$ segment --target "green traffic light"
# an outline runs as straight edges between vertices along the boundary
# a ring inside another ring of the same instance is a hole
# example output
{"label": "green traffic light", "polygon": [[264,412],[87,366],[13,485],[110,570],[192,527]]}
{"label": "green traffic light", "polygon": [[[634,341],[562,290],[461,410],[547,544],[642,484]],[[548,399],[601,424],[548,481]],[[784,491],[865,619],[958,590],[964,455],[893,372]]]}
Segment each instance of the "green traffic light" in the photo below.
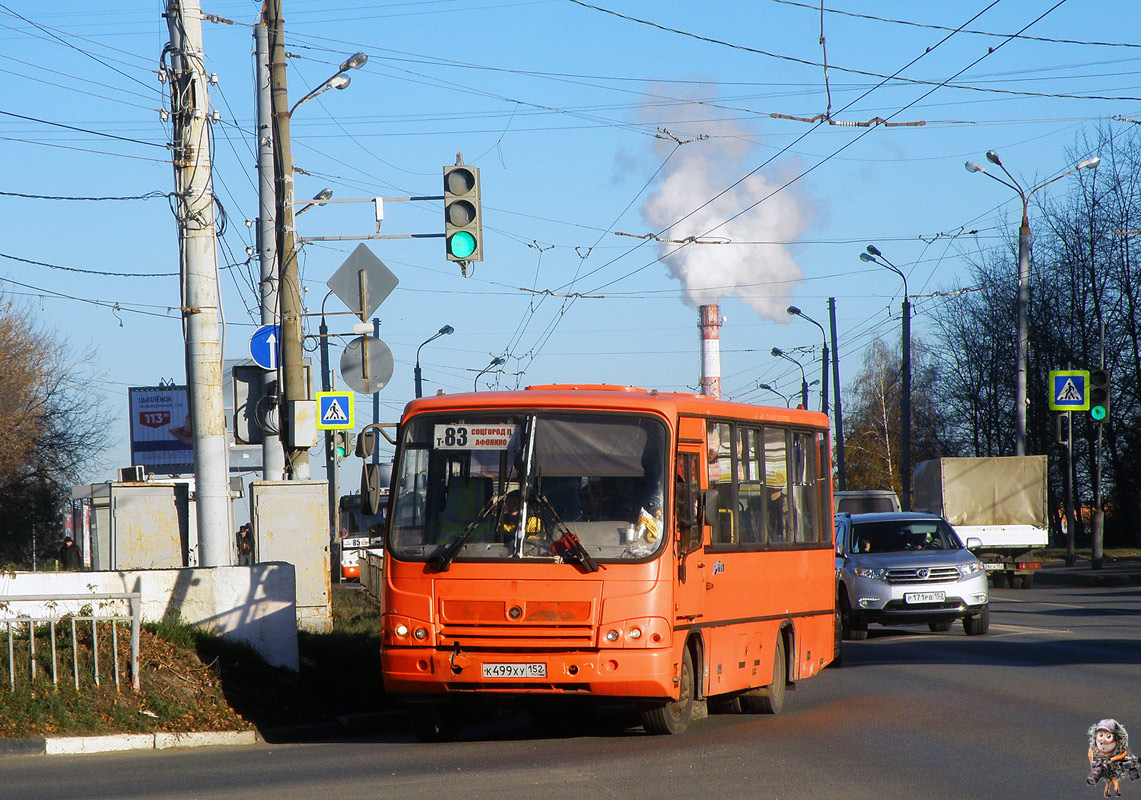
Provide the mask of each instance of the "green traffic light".
{"label": "green traffic light", "polygon": [[476,239],[472,233],[465,231],[459,231],[450,238],[448,244],[450,253],[457,258],[465,258],[473,254],[476,249]]}
{"label": "green traffic light", "polygon": [[1106,407],[1098,405],[1091,407],[1090,412],[1091,417],[1096,421],[1101,421],[1105,419],[1106,415]]}

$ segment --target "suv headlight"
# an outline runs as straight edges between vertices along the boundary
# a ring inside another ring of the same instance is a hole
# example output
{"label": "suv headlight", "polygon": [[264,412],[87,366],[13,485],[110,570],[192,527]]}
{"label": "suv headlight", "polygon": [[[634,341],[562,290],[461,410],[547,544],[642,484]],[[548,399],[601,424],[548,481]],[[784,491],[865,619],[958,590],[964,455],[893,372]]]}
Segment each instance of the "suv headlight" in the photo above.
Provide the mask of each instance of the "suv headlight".
{"label": "suv headlight", "polygon": [[985,571],[985,569],[982,563],[976,560],[968,564],[958,565],[957,568],[962,579],[968,578]]}
{"label": "suv headlight", "polygon": [[876,580],[884,580],[887,571],[883,568],[869,568],[853,567],[852,572],[858,577]]}

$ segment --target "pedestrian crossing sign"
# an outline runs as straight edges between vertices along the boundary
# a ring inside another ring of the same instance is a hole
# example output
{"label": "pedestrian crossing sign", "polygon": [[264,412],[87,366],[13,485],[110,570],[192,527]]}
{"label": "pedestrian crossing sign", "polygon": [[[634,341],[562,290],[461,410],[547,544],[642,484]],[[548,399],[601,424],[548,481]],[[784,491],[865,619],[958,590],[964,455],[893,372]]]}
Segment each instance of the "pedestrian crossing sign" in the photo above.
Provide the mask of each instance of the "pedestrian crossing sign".
{"label": "pedestrian crossing sign", "polygon": [[1050,398],[1049,409],[1055,411],[1085,411],[1090,409],[1089,386],[1089,370],[1056,370],[1049,373]]}
{"label": "pedestrian crossing sign", "polygon": [[317,392],[316,397],[318,404],[318,420],[317,429],[322,430],[341,430],[354,428],[354,396],[352,392],[330,391],[332,392]]}

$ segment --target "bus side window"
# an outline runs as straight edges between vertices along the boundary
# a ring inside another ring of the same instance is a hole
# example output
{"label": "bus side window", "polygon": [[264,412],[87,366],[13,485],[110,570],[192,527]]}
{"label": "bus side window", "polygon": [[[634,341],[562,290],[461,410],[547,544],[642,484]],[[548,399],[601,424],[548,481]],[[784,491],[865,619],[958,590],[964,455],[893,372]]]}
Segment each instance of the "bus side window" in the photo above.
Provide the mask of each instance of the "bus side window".
{"label": "bus side window", "polygon": [[764,430],[764,452],[766,519],[767,540],[771,543],[789,542],[788,527],[788,496],[787,431],[781,428],[767,427]]}
{"label": "bus side window", "polygon": [[818,542],[820,538],[817,528],[818,520],[818,495],[816,491],[816,479],[815,452],[810,433],[794,432],[792,437],[793,441],[792,457],[793,465],[793,509],[794,541],[803,543]]}
{"label": "bus side window", "polygon": [[702,521],[699,517],[699,499],[700,486],[698,480],[698,455],[693,453],[679,453],[677,457],[677,472],[675,476],[675,516],[680,542],[680,549],[683,556],[701,547],[703,530]]}

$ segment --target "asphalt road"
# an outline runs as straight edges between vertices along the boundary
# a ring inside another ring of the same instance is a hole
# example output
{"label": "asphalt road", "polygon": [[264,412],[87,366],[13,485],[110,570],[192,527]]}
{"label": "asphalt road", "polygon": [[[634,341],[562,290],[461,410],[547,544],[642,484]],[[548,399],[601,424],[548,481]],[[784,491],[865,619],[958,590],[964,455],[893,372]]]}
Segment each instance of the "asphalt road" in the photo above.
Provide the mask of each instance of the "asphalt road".
{"label": "asphalt road", "polygon": [[[967,638],[959,625],[945,634],[930,634],[925,627],[886,629],[874,626],[867,641],[845,643],[844,665],[798,685],[779,717],[713,715],[679,737],[649,737],[621,709],[603,715],[590,733],[556,736],[538,732],[524,715],[507,716],[469,730],[463,741],[440,745],[419,744],[400,729],[355,740],[84,756],[10,757],[0,761],[4,800],[176,798],[282,800],[318,798],[392,800],[456,797],[468,800],[611,798],[658,800],[670,797],[747,800],[842,797],[846,800],[1101,797],[1101,787],[1087,787],[1087,727],[1108,715],[1137,731],[1135,749],[1141,749],[1141,587],[1046,587],[1030,590],[994,590],[990,634]],[[1141,797],[1141,782],[1122,785],[1123,796]]]}

